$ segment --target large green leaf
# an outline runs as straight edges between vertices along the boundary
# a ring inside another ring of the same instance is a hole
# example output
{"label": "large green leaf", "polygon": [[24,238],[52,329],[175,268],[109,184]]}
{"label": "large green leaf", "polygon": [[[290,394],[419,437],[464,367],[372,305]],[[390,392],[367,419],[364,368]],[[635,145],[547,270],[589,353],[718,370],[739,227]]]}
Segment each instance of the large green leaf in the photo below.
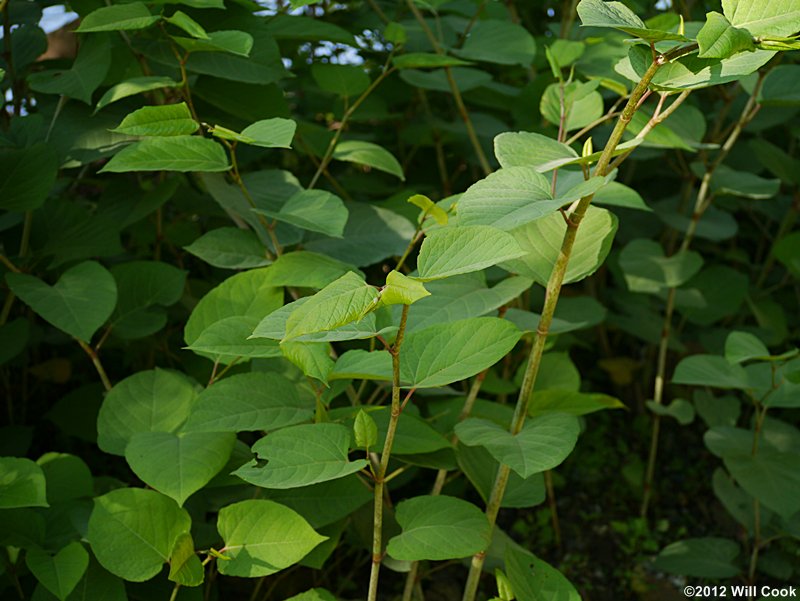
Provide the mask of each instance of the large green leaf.
{"label": "large green leaf", "polygon": [[520,25],[506,20],[487,19],[478,21],[470,32],[462,48],[456,53],[463,58],[507,65],[519,64],[525,67],[530,66],[536,56],[536,44],[532,35]]}
{"label": "large green leaf", "polygon": [[204,569],[198,556],[195,551],[194,541],[189,533],[184,533],[177,538],[169,560],[170,565],[169,578],[172,581],[183,586],[198,586],[203,582],[204,576]]}
{"label": "large green leaf", "polygon": [[[505,262],[501,265],[508,270],[533,279],[542,285],[546,285],[561,248],[561,244],[567,227],[563,217],[560,213],[553,213],[510,232],[526,254],[520,258]],[[609,252],[617,228],[618,220],[610,211],[596,207],[590,206],[578,230],[564,279],[565,284],[578,281],[595,272],[602,264]]]}
{"label": "large green leaf", "polygon": [[16,273],[7,274],[6,281],[13,292],[40,316],[57,328],[84,342],[88,342],[94,334],[107,320],[111,315],[117,302],[117,288],[113,277],[103,266],[93,261],[87,261],[72,267],[63,273],[55,285],[51,286],[31,275]]}
{"label": "large green leaf", "polygon": [[361,164],[393,175],[404,181],[405,179],[402,167],[395,157],[386,149],[376,144],[370,142],[355,140],[338,142],[333,154],[333,158],[337,160]]}
{"label": "large green leaf", "polygon": [[145,29],[160,20],[161,16],[152,14],[143,2],[132,2],[125,4],[117,4],[100,8],[83,17],[79,26],[76,31],[80,33]]}
{"label": "large green leaf", "polygon": [[309,251],[300,250],[282,254],[271,266],[268,273],[268,279],[275,286],[284,286],[301,287],[321,289],[349,271],[358,272],[357,268],[327,256]]}
{"label": "large green leaf", "polygon": [[37,144],[24,149],[0,148],[0,208],[10,211],[22,211],[36,209],[44,202],[55,182],[58,171],[58,161],[55,151],[50,147],[44,144]]}
{"label": "large green leaf", "polygon": [[665,257],[662,246],[656,241],[643,239],[635,239],[628,243],[619,255],[619,264],[622,269],[628,289],[634,292],[659,293],[665,288],[673,288],[682,285],[697,273],[702,266],[703,261],[701,256],[696,252],[688,251],[679,252],[669,257]]}
{"label": "large green leaf", "polygon": [[543,117],[555,125],[561,127],[563,122],[563,131],[571,131],[585,127],[594,122],[601,117],[604,111],[603,97],[595,90],[599,85],[599,79],[587,82],[554,83],[548,86],[545,90],[540,103],[540,110]]}
{"label": "large green leaf", "polygon": [[741,366],[730,363],[722,357],[714,355],[692,355],[681,360],[675,369],[672,379],[672,383],[714,387],[726,389],[744,389],[749,388],[747,374]]}
{"label": "large green leaf", "polygon": [[116,154],[103,168],[100,172],[119,172],[142,171],[214,172],[227,171],[230,167],[226,153],[221,145],[211,140],[196,136],[180,135],[162,138],[146,138],[131,145]]}
{"label": "large green leaf", "polygon": [[61,601],[65,601],[78,584],[86,571],[89,563],[89,555],[79,542],[72,542],[58,551],[55,555],[51,555],[43,550],[36,548],[28,550],[26,557],[26,564],[30,570],[41,584]]}
{"label": "large green leaf", "polygon": [[131,96],[158,89],[178,87],[179,83],[170,78],[163,76],[144,76],[129,79],[113,86],[105,92],[98,102],[95,108],[95,113],[110,104]]}
{"label": "large green leaf", "polygon": [[354,65],[315,63],[311,69],[312,76],[321,89],[345,97],[356,97],[369,87],[371,81],[362,67]]}
{"label": "large green leaf", "polygon": [[534,167],[538,172],[544,172],[552,169],[551,164],[555,161],[571,161],[580,157],[571,147],[559,142],[548,136],[532,132],[504,132],[494,138],[494,149],[496,157],[501,166],[506,169],[511,167],[524,166]]}
{"label": "large green leaf", "polygon": [[143,582],[157,575],[170,557],[176,541],[182,534],[190,532],[191,520],[187,512],[179,507],[173,500],[155,491],[135,488],[121,488],[94,499],[94,508],[89,519],[87,537],[95,556],[102,566],[113,574],[131,582]]}
{"label": "large green leaf", "polygon": [[433,560],[445,560],[466,557],[485,550],[489,545],[491,529],[485,515],[478,507],[464,500],[446,496],[420,496],[403,501],[398,504],[395,516],[402,529],[402,533],[388,541],[387,553],[394,559],[408,561]]}
{"label": "large green leaf", "polygon": [[215,432],[270,431],[310,420],[313,415],[314,405],[312,400],[298,392],[298,386],[280,374],[264,372],[255,372],[235,375],[221,380],[201,392],[191,407],[191,413],[185,425],[181,428],[181,432]]}
{"label": "large green leaf", "polygon": [[299,487],[344,477],[358,471],[366,466],[366,460],[349,461],[347,455],[350,444],[351,436],[349,429],[339,424],[327,423],[319,423],[288,427],[269,434],[253,445],[253,450],[260,458],[268,461],[265,467],[257,467],[257,462],[253,461],[238,469],[235,474],[250,483],[260,487],[282,489]]}
{"label": "large green leaf", "polygon": [[0,508],[5,509],[24,507],[48,507],[45,476],[41,467],[29,459],[12,457],[0,457]]}
{"label": "large green leaf", "polygon": [[115,385],[105,398],[99,412],[97,424],[98,436],[98,445],[103,451],[117,455],[124,455],[126,447],[135,434],[142,432],[175,432],[188,417],[195,394],[193,386],[185,376],[157,368],[158,369],[137,372]]}
{"label": "large green leaf", "polygon": [[94,495],[94,482],[90,471],[86,464],[78,456],[62,453],[51,452],[43,455],[37,460],[37,464],[41,467],[46,479],[47,499],[49,503],[56,504],[81,498],[87,498]]}
{"label": "large green leaf", "polygon": [[223,550],[228,560],[217,563],[220,573],[231,576],[250,577],[267,576],[296,563],[326,538],[316,533],[301,516],[294,511],[275,502],[266,500],[246,500],[223,507],[219,512],[217,528],[225,543]]}
{"label": "large green leaf", "polygon": [[[477,446],[471,448],[460,443],[457,448],[457,460],[459,466],[485,502],[489,500],[499,466],[499,464],[485,448]],[[544,479],[541,473],[534,474],[526,479],[521,478],[517,473],[511,471],[501,505],[502,508],[529,508],[541,504],[546,498]]]}
{"label": "large green leaf", "polygon": [[71,68],[64,70],[50,70],[33,73],[28,78],[29,86],[36,91],[49,94],[57,94],[80,100],[87,104],[91,104],[93,92],[101,85],[109,69],[111,62],[110,42],[105,33],[86,37],[82,42],[77,56]]}
{"label": "large green leaf", "polygon": [[707,13],[707,19],[697,36],[699,48],[698,58],[726,58],[742,51],[751,51],[755,49],[752,35],[748,31],[735,27],[720,13],[714,11]]}
{"label": "large green leaf", "polygon": [[581,597],[570,582],[563,574],[546,562],[525,551],[516,548],[512,545],[507,545],[504,557],[506,573],[511,584],[517,601],[580,601]]}
{"label": "large green leaf", "polygon": [[125,457],[133,472],[144,482],[156,490],[172,498],[181,506],[189,496],[204,486],[226,465],[234,446],[235,437],[234,433],[218,432],[177,432],[136,432],[131,438],[125,449]]}
{"label": "large green leaf", "polygon": [[469,418],[456,426],[455,430],[461,442],[468,446],[483,446],[501,463],[508,466],[523,478],[527,478],[536,473],[545,471],[556,467],[567,457],[574,447],[579,433],[579,424],[576,417],[564,414],[548,414],[528,421],[520,433],[514,436],[498,424],[479,418]]}
{"label": "large green leaf", "polygon": [[766,448],[762,448],[754,455],[750,453],[734,453],[724,456],[724,464],[734,478],[744,490],[757,499],[767,508],[772,510],[787,519],[800,510],[800,474],[796,468],[800,463],[800,452],[781,452]]}
{"label": "large green leaf", "polygon": [[434,230],[428,234],[421,247],[417,263],[419,279],[429,281],[481,270],[499,263],[522,257],[524,252],[511,235],[496,228],[484,225],[474,225],[461,227],[447,227]]}
{"label": "large green leaf", "polygon": [[341,237],[348,218],[348,211],[342,200],[333,194],[322,190],[303,190],[294,195],[277,211],[262,209],[254,209],[255,212],[296,226],[311,231],[317,232],[334,237]]}
{"label": "large green leaf", "polygon": [[462,380],[476,374],[493,365],[512,350],[522,333],[510,322],[494,317],[479,317],[435,325],[409,334],[403,342],[400,353],[400,363],[401,381],[415,388],[439,387]]}
{"label": "large green leaf", "polygon": [[796,0],[772,0],[768,2],[757,0],[722,0],[722,6],[725,17],[735,26],[747,30],[754,36],[773,36],[780,37],[792,35],[800,30],[800,2]]}
{"label": "large green leaf", "polygon": [[[779,65],[769,70],[764,78],[758,97],[760,103],[767,106],[797,106],[800,102],[800,90],[797,79],[800,72],[800,66],[793,64],[788,65]],[[776,163],[781,162],[775,159],[764,166],[771,170],[776,170]],[[792,172],[781,178],[792,181],[798,176],[796,172]],[[776,148],[768,143],[761,139],[752,141],[757,144],[764,145],[772,149]],[[784,162],[788,159],[791,166],[791,160],[780,149],[776,149]]]}
{"label": "large green leaf", "polygon": [[577,10],[583,26],[610,28],[617,29],[650,42],[665,40],[687,41],[686,37],[680,34],[657,30],[647,28],[644,22],[631,10],[621,2],[609,2],[602,0],[582,0],[578,5]]}
{"label": "large green leaf", "polygon": [[729,334],[725,342],[725,358],[729,363],[738,364],[755,359],[766,360],[770,355],[769,351],[763,342],[757,337],[751,333],[740,331],[734,331]]}
{"label": "large green leaf", "polygon": [[128,114],[112,132],[132,136],[182,136],[192,134],[199,128],[199,124],[193,118],[185,102],[180,103],[154,106],[146,106]]}
{"label": "large green leaf", "polygon": [[198,336],[192,344],[185,347],[196,353],[211,358],[222,363],[231,364],[238,360],[252,358],[272,358],[282,356],[277,342],[252,339],[251,333],[258,324],[258,319],[248,316],[233,316],[224,318],[210,325]]}
{"label": "large green leaf", "polygon": [[725,579],[735,577],[740,571],[735,561],[740,551],[739,545],[735,542],[728,539],[708,537],[702,538],[687,539],[673,543],[662,549],[655,561],[656,568],[670,573],[702,578]]}
{"label": "large green leaf", "polygon": [[266,254],[266,250],[259,240],[256,234],[248,230],[232,227],[222,227],[207,232],[183,249],[198,257],[213,266],[226,269],[247,269],[255,267],[262,267],[271,263]]}
{"label": "large green leaf", "polygon": [[357,321],[371,310],[375,308],[379,299],[379,293],[377,289],[369,285],[360,277],[352,272],[348,272],[324,288],[292,312],[287,319],[284,340],[291,340],[307,334],[335,329],[350,322]]}
{"label": "large green leaf", "polygon": [[[196,53],[215,52],[228,53],[236,56],[245,58],[250,55],[254,41],[252,36],[246,32],[233,30],[211,31],[206,39],[201,39],[173,36],[172,39],[185,50],[189,53]],[[193,63],[192,67],[198,66]],[[196,55],[194,62],[197,62]]]}
{"label": "large green leaf", "polygon": [[218,126],[212,129],[212,133],[218,137],[255,146],[267,148],[290,148],[296,129],[296,124],[293,120],[278,117],[255,122],[245,128],[239,133]]}

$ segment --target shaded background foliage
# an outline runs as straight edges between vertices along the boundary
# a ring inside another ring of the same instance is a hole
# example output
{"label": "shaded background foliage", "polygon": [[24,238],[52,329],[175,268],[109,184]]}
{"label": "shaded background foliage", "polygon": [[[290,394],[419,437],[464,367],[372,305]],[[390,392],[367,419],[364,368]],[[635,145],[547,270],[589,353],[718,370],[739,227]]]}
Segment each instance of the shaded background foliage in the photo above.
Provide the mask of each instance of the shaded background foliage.
{"label": "shaded background foliage", "polygon": [[[0,331],[0,370],[5,400],[0,456],[38,459],[47,483],[48,510],[3,505],[3,594],[46,599],[107,589],[110,598],[167,599],[178,581],[177,598],[287,598],[313,586],[326,587],[343,599],[365,597],[372,519],[368,491],[338,491],[343,512],[326,515],[271,489],[267,497],[297,510],[309,524],[341,544],[321,546],[301,566],[254,582],[224,576],[224,559],[208,569],[204,586],[176,573],[196,549],[220,548],[215,513],[225,507],[231,522],[256,489],[227,474],[249,462],[256,434],[204,437],[192,448],[211,469],[202,492],[170,494],[191,513],[193,542],[176,505],[158,493],[124,499],[128,485],[166,489],[151,461],[136,459],[165,440],[140,437],[138,454],[121,434],[124,412],[97,428],[99,408],[125,407],[138,393],[122,386],[107,397],[92,362],[101,362],[109,386],[132,377],[165,408],[155,435],[180,427],[199,388],[256,372],[269,377],[243,389],[279,390],[291,415],[256,431],[296,425],[316,414],[351,425],[349,378],[334,379],[323,389],[303,358],[286,361],[273,342],[252,343],[252,362],[219,350],[226,332],[252,331],[265,314],[326,284],[354,266],[371,282],[382,282],[416,235],[421,208],[406,201],[414,194],[427,195],[447,211],[463,192],[497,168],[495,137],[504,132],[535,132],[580,146],[589,134],[598,150],[611,132],[612,115],[633,85],[620,61],[637,54],[626,33],[577,26],[574,2],[417,2],[437,42],[451,51],[456,95],[443,68],[423,68],[436,49],[406,3],[379,0],[292,6],[229,1],[223,10],[194,2],[149,5],[173,19],[179,9],[207,32],[237,30],[251,38],[227,40],[231,53],[198,52],[179,62],[193,34],[175,22],[124,32],[82,33],[78,53],[37,60],[49,46],[40,24],[43,8],[61,4],[12,0],[4,4],[2,136],[0,140],[0,226],[6,285]],[[576,450],[558,471],[539,475],[500,516],[501,529],[567,575],[584,599],[665,598],[685,581],[781,583],[796,578],[799,552],[797,386],[798,256],[797,66],[792,52],[780,55],[758,73],[694,93],[640,145],[595,200],[618,218],[618,227],[590,260],[592,276],[565,289],[534,400],[557,403],[577,394],[587,408],[628,407],[584,416]],[[226,155],[186,174],[113,167],[138,134],[123,121],[142,106],[184,103],[184,135],[201,123],[207,140],[276,117],[297,122],[290,150],[277,133],[236,145],[237,171],[229,175]],[[431,448],[396,450],[408,460],[391,487],[405,498],[430,492],[433,467],[459,467],[468,477],[448,480],[443,492],[483,505],[497,464],[479,447],[460,447],[458,460],[436,456],[472,383],[463,377],[442,396],[419,394],[408,408]],[[533,332],[544,295],[544,277],[527,265],[513,283],[499,267],[425,285],[443,304],[412,315],[412,327],[500,312],[521,329]],[[148,583],[121,585],[118,549],[102,549],[97,540],[114,538],[90,501],[99,498],[151,509],[170,534]],[[528,336],[484,377],[479,415],[503,421],[520,384]],[[689,29],[719,2],[626,3],[654,29],[677,31],[681,13]],[[42,289],[27,273],[94,303],[70,324],[35,301]],[[422,565],[427,600],[458,598],[464,570],[455,562]],[[318,253],[270,278],[230,280],[232,273],[269,266],[278,245]],[[201,300],[224,280],[219,297],[232,300],[232,318],[204,348],[199,337],[216,318],[203,315]],[[751,470],[725,448],[752,425],[772,461]],[[654,414],[664,417],[651,507],[639,518]],[[62,556],[82,583],[76,590],[55,590],[45,568]],[[400,594],[410,561],[388,560],[381,587],[387,599]],[[232,185],[240,175],[254,202],[276,226],[264,228]],[[314,184],[319,191],[295,216],[280,212],[289,199]],[[386,401],[387,386],[354,380],[367,405]],[[642,130],[660,98],[652,93],[631,124],[628,139]],[[564,124],[559,79],[573,81],[574,105]],[[670,380],[662,403],[649,403],[659,371]],[[105,4],[79,0],[67,6],[83,18]],[[338,354],[374,346],[347,339],[332,346]],[[705,177],[711,205],[693,209]],[[561,187],[582,180],[580,171],[560,171]],[[675,307],[671,333],[664,330],[664,307]],[[664,259],[680,249],[688,231],[691,248],[671,262]],[[387,541],[405,526],[400,515],[388,528]],[[133,79],[136,93],[125,96],[117,85]],[[667,349],[665,370],[658,368],[659,345]],[[489,576],[483,590],[488,599],[497,589]],[[176,45],[166,34],[190,39]]]}

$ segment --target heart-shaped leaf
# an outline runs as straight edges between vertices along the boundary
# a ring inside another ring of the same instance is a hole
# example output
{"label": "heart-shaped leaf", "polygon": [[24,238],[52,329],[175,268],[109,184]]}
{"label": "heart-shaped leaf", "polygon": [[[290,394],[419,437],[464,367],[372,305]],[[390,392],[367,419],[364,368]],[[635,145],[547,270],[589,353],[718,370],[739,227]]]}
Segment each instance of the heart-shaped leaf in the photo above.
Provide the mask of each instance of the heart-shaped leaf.
{"label": "heart-shaped leaf", "polygon": [[85,573],[89,563],[89,556],[80,542],[72,542],[62,549],[54,556],[38,548],[28,550],[25,563],[37,579],[43,586],[60,600],[64,601],[77,585]]}
{"label": "heart-shaped leaf", "polygon": [[232,433],[197,432],[181,433],[159,432],[140,432],[133,435],[125,450],[125,457],[134,473],[148,485],[172,498],[181,506],[188,497],[208,483],[226,464],[232,452],[236,436]]}
{"label": "heart-shaped leaf", "polygon": [[483,446],[500,462],[508,466],[522,477],[527,478],[533,474],[554,468],[566,458],[575,446],[579,432],[579,424],[576,417],[564,414],[548,414],[529,421],[518,435],[513,435],[496,423],[484,419],[470,418],[457,425],[455,430],[461,442],[468,446]]}
{"label": "heart-shaped leaf", "polygon": [[65,271],[54,286],[50,286],[37,278],[27,274],[9,273],[6,277],[9,286],[14,293],[44,319],[59,329],[84,342],[88,342],[92,336],[110,317],[115,307],[117,299],[117,289],[115,281],[110,272],[94,261],[85,261]]}

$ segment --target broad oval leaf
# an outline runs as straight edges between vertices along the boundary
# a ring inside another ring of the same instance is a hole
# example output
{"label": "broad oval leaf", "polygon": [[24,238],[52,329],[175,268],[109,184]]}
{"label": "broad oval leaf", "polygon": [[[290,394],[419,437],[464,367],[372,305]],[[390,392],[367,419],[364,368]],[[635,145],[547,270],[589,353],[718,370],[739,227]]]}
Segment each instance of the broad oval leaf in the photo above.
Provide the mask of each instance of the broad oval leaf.
{"label": "broad oval leaf", "polygon": [[138,171],[217,172],[230,170],[230,165],[225,151],[221,145],[211,140],[196,136],[179,135],[161,138],[157,137],[146,138],[134,143],[117,153],[99,172],[125,172]]}
{"label": "broad oval leaf", "polygon": [[255,443],[252,448],[258,457],[268,461],[265,467],[257,467],[256,460],[238,469],[235,474],[250,483],[260,487],[283,489],[299,487],[344,477],[358,471],[366,466],[366,460],[349,461],[347,454],[351,438],[350,431],[342,425],[330,423],[319,423],[288,427],[269,434]]}
{"label": "broad oval leaf", "polygon": [[117,4],[104,7],[95,10],[84,17],[76,31],[80,33],[133,30],[144,29],[157,22],[162,18],[158,15],[153,15],[143,2],[132,2],[123,4]]}
{"label": "broad oval leaf", "polygon": [[193,242],[184,249],[213,266],[226,269],[246,269],[256,267],[262,267],[271,263],[266,254],[266,250],[259,240],[256,234],[251,231],[233,227],[222,227],[207,232]]}
{"label": "broad oval leaf", "polygon": [[223,507],[218,514],[217,528],[225,543],[223,551],[227,560],[219,560],[218,567],[220,573],[230,576],[257,577],[270,575],[296,563],[327,537],[317,534],[301,516],[287,507],[269,500],[246,500]]}
{"label": "broad oval leaf", "polygon": [[494,317],[479,317],[435,325],[409,334],[402,344],[400,352],[400,365],[401,379],[404,384],[416,388],[438,387],[462,380],[478,373],[491,366],[512,350],[522,333],[510,322]]}
{"label": "broad oval leaf", "polygon": [[329,192],[321,190],[302,190],[291,197],[284,203],[278,211],[263,209],[254,209],[254,212],[285,222],[306,230],[317,232],[333,237],[341,238],[350,213],[340,198]]}
{"label": "broad oval leaf", "polygon": [[182,103],[153,106],[146,106],[127,115],[117,127],[111,131],[120,134],[131,136],[182,136],[194,133],[199,128],[199,124],[193,118],[186,103]]}
{"label": "broad oval leaf", "polygon": [[117,301],[117,287],[113,277],[103,266],[93,261],[87,261],[72,267],[63,273],[54,286],[50,286],[33,276],[19,273],[8,273],[5,279],[13,292],[39,315],[55,327],[84,342],[88,342],[94,334],[111,316]]}
{"label": "broad oval leaf", "polygon": [[480,509],[467,501],[447,496],[421,496],[405,500],[398,504],[395,516],[403,531],[388,541],[387,552],[393,559],[409,561],[457,559],[470,556],[486,549],[489,545],[491,528],[486,517]]}
{"label": "broad oval leaf", "polygon": [[26,564],[30,570],[41,584],[61,601],[65,601],[81,580],[88,567],[90,557],[80,542],[72,542],[58,551],[54,556],[41,549],[35,548],[27,550],[26,557]]}
{"label": "broad oval leaf", "polygon": [[473,225],[460,227],[447,227],[434,230],[428,234],[422,244],[417,263],[419,280],[428,281],[481,270],[496,264],[521,257],[526,253],[515,240],[512,235],[494,227],[483,225]]}
{"label": "broad oval leaf", "polygon": [[352,140],[338,143],[333,154],[333,158],[337,160],[361,164],[393,175],[404,181],[405,177],[403,173],[402,167],[395,157],[387,150],[376,144],[364,141]]}
{"label": "broad oval leaf", "polygon": [[189,532],[191,525],[189,514],[178,506],[173,500],[155,491],[135,488],[121,488],[94,499],[94,508],[88,522],[88,539],[95,556],[103,567],[116,576],[132,582],[143,582],[157,575],[170,557],[176,541],[182,535]]}
{"label": "broad oval leaf", "polygon": [[25,507],[48,507],[45,476],[41,467],[29,459],[12,457],[0,457],[0,508],[7,509]]}
{"label": "broad oval leaf", "polygon": [[656,568],[670,573],[694,577],[720,579],[731,578],[739,574],[740,570],[734,561],[740,553],[739,545],[732,540],[720,538],[709,537],[701,538],[687,539],[673,543],[661,550],[655,561]]}

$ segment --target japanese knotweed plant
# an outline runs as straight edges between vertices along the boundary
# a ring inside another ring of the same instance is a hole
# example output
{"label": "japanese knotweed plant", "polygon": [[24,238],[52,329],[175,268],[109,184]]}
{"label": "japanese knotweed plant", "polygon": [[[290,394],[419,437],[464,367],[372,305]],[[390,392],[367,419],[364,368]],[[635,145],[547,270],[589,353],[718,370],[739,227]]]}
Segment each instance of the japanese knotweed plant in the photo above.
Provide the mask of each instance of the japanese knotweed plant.
{"label": "japanese knotweed plant", "polygon": [[[536,40],[519,14],[545,18],[550,7],[380,0],[332,6],[301,0],[264,6],[241,0],[69,4],[80,14],[77,55],[52,65],[34,61],[46,48],[38,4],[18,0],[0,0],[4,24],[3,89],[7,93],[0,158],[0,188],[6,292],[0,322],[11,452],[0,460],[0,512],[4,588],[34,599],[229,598],[314,600],[420,598],[440,562],[456,562],[465,601],[476,599],[484,572],[495,573],[497,600],[579,599],[569,580],[495,525],[502,510],[556,502],[551,472],[570,455],[591,412],[625,407],[618,397],[581,390],[581,377],[558,338],[602,323],[606,310],[589,296],[561,295],[563,286],[583,281],[604,266],[623,215],[650,210],[640,196],[616,177],[633,153],[675,148],[702,156],[684,195],[695,199],[690,219],[676,209],[670,214],[684,238],[675,254],[651,239],[629,240],[613,260],[630,293],[644,293],[666,304],[655,369],[652,448],[645,477],[643,511],[646,515],[656,470],[659,416],[684,414],[688,401],[663,402],[673,310],[703,311],[681,288],[702,273],[702,258],[688,246],[715,226],[705,221],[721,188],[759,194],[765,184],[723,165],[762,103],[797,103],[791,75],[768,65],[778,51],[795,49],[800,13],[798,0],[728,0],[697,23],[667,12],[646,23],[618,1],[580,0],[577,29],[571,9],[562,16],[562,39],[542,27]],[[797,431],[766,415],[769,408],[798,406],[797,360],[792,352],[774,354],[744,328],[727,337],[723,355],[695,354],[680,361],[671,383],[742,390],[753,404],[752,431],[739,428],[719,407],[731,404],[700,389],[694,403],[706,406],[707,446],[727,467],[714,474],[715,492],[750,534],[749,564],[736,564],[737,543],[719,538],[682,541],[664,549],[655,562],[663,571],[719,579],[743,573],[754,583],[760,551],[777,537],[798,535]],[[747,100],[732,127],[721,110],[713,143],[703,143],[691,92],[714,86],[743,89]],[[29,416],[39,411],[60,428],[35,461],[24,457]],[[53,405],[49,386],[71,380],[73,345],[96,373]],[[476,64],[498,69],[527,90],[516,107],[524,132],[499,119],[516,95]],[[796,271],[797,244],[785,222],[761,286],[776,261]],[[540,123],[531,121],[530,92],[538,87]],[[386,585],[386,568],[402,575]]]}

